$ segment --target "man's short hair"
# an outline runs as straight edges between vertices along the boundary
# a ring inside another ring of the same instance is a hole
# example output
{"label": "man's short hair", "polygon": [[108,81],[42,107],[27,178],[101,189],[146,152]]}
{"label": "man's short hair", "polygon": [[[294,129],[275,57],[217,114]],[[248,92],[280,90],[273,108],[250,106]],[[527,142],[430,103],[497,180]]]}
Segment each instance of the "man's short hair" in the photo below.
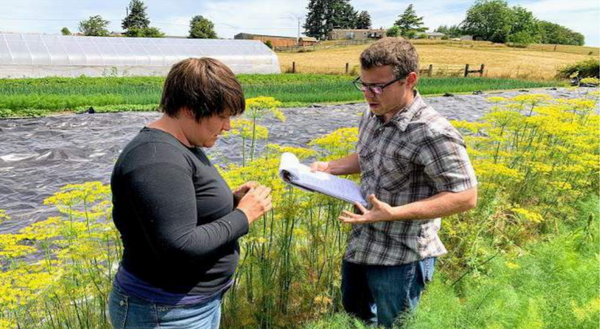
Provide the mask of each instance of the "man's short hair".
{"label": "man's short hair", "polygon": [[362,52],[360,57],[361,67],[368,70],[375,67],[386,66],[391,66],[396,78],[403,78],[412,72],[419,73],[419,61],[417,51],[411,43],[402,38],[386,37],[374,43]]}
{"label": "man's short hair", "polygon": [[227,108],[232,116],[242,114],[245,109],[245,101],[241,85],[231,70],[224,64],[216,59],[208,58],[189,58],[174,64],[166,78],[159,107],[162,112],[171,117],[175,117],[182,108],[189,108],[194,114],[196,121],[215,115],[223,114]]}

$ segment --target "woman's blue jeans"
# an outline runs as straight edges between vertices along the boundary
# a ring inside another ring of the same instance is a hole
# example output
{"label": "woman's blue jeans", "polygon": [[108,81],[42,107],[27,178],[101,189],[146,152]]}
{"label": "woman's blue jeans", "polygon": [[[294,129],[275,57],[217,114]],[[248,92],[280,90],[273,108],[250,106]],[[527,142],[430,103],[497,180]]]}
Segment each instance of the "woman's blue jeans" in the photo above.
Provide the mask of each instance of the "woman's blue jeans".
{"label": "woman's blue jeans", "polygon": [[221,300],[222,294],[219,294],[205,303],[189,305],[181,305],[177,306],[158,304],[137,298],[129,296],[117,286],[113,284],[113,289],[109,298],[109,310],[111,323],[115,329],[200,329],[218,329],[220,320],[221,310]]}
{"label": "woman's blue jeans", "polygon": [[423,260],[397,266],[361,265],[343,261],[342,266],[342,302],[346,311],[370,324],[390,327],[394,324],[398,317],[412,310],[417,306],[426,283],[432,279],[435,263],[435,258],[428,258]]}

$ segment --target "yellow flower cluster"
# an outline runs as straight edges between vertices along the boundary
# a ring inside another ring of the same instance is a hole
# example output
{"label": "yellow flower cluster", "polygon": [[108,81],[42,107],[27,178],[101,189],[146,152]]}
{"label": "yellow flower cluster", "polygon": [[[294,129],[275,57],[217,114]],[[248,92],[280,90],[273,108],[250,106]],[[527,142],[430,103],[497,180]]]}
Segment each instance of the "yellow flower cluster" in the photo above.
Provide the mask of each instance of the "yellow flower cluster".
{"label": "yellow flower cluster", "polygon": [[243,118],[239,118],[231,121],[231,130],[225,133],[224,132],[224,136],[240,136],[246,139],[250,139],[254,137],[257,140],[263,140],[268,138],[268,129],[261,125],[257,124],[252,121],[248,119]]}
{"label": "yellow flower cluster", "polygon": [[347,155],[354,151],[358,138],[358,128],[354,127],[355,128],[340,128],[329,134],[311,141],[309,145],[318,147],[326,151],[326,155],[325,159],[333,159],[346,156]]}
{"label": "yellow flower cluster", "polygon": [[283,104],[272,97],[258,96],[260,97],[250,98],[246,100],[246,105],[247,109],[244,114],[246,116],[252,118],[257,118],[267,113],[271,113],[274,117],[283,122],[287,119],[284,114],[278,108]]}
{"label": "yellow flower cluster", "polygon": [[597,105],[597,96],[574,99],[556,99],[544,94],[530,94],[508,98],[494,97],[487,99],[496,105],[478,122],[467,122],[453,121],[452,124],[464,134],[470,156],[480,183],[480,204],[493,204],[498,202],[498,195],[506,192],[508,200],[501,201],[522,206],[503,209],[504,213],[494,214],[510,223],[512,218],[518,218],[527,223],[534,224],[550,221],[555,223],[574,213],[571,209],[574,201],[591,193],[597,193],[600,183],[600,134],[598,128],[600,121],[600,116],[594,112]]}
{"label": "yellow flower cluster", "polygon": [[542,216],[538,213],[530,210],[518,207],[512,209],[513,213],[519,217],[520,218],[527,221],[535,223],[540,223],[544,220]]}
{"label": "yellow flower cluster", "polygon": [[1,209],[0,210],[0,223],[2,223],[2,222],[10,220],[10,217],[7,215],[5,210]]}
{"label": "yellow flower cluster", "polygon": [[[110,187],[99,182],[90,182],[82,184],[69,184],[43,202],[55,206],[66,218],[55,216],[23,228],[17,233],[0,235],[0,265],[4,269],[0,274],[0,317],[4,317],[9,324],[19,319],[34,323],[48,317],[45,311],[49,305],[56,305],[57,310],[72,307],[91,295],[105,294],[110,284],[110,270],[119,258],[120,246],[115,228],[110,221],[110,210],[111,206]],[[34,262],[26,260],[32,256],[41,260]]]}

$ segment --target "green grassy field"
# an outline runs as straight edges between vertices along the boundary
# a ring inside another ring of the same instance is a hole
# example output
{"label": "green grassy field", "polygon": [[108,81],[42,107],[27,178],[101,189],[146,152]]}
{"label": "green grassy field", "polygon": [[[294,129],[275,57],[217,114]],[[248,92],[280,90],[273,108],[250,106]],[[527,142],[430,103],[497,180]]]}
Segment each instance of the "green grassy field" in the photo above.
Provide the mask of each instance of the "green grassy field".
{"label": "green grassy field", "polygon": [[[73,111],[77,112],[90,107],[97,107],[102,111],[153,110],[160,100],[162,86],[164,79],[160,77],[130,77],[118,78],[114,77],[102,78],[79,77],[75,78],[9,79],[0,79],[0,117],[27,116],[43,115],[54,112]],[[271,96],[282,102],[284,107],[301,106],[316,103],[351,102],[363,100],[362,94],[353,87],[351,82],[354,77],[341,75],[293,74],[279,74],[277,75],[240,75],[239,79],[243,86],[247,98],[262,96]],[[557,81],[531,81],[511,79],[476,78],[460,78],[422,77],[418,89],[424,95],[451,93],[466,93],[475,91],[498,90],[545,87],[563,85]]]}

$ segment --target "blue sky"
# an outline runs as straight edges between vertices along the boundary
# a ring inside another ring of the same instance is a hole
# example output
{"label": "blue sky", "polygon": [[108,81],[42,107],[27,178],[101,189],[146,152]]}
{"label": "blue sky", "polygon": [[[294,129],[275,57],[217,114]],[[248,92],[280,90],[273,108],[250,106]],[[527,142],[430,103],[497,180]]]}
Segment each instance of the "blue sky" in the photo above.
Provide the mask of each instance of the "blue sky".
{"label": "blue sky", "polygon": [[[298,21],[302,24],[307,11],[308,0],[215,0],[203,1],[181,0],[144,0],[152,26],[157,27],[168,35],[184,36],[188,34],[190,18],[195,15],[202,15],[214,21],[218,36],[231,39],[236,34],[241,32],[261,34],[296,36],[298,32]],[[58,34],[62,27],[67,27],[73,32],[77,32],[78,22],[93,15],[100,15],[105,19],[110,21],[109,31],[121,31],[120,25],[125,13],[129,0],[67,0],[63,1],[49,0],[0,0],[0,31],[5,32],[43,33]],[[475,0],[459,0],[437,1],[429,0],[409,1],[387,0],[350,0],[356,10],[367,10],[372,17],[373,27],[389,27],[411,2],[419,15],[424,17],[425,25],[432,30],[442,24],[449,25],[458,24],[464,19],[466,11]],[[600,46],[600,2],[596,0],[510,0],[509,5],[520,5],[533,12],[537,18],[560,24],[583,34],[586,39],[586,45]]]}

